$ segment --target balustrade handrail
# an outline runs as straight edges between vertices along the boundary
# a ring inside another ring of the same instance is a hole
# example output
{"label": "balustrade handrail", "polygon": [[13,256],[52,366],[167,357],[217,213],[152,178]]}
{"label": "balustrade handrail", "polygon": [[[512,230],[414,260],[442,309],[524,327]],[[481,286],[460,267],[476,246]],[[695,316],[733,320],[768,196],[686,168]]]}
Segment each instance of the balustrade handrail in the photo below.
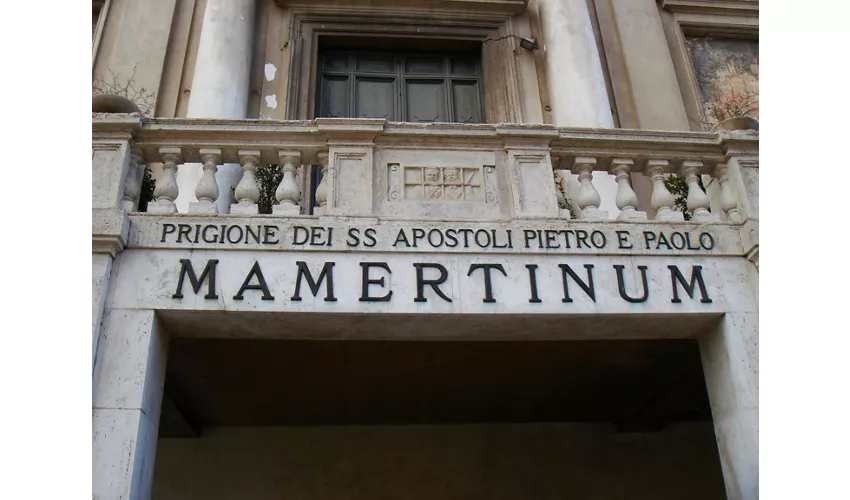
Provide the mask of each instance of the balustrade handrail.
{"label": "balustrade handrail", "polygon": [[[652,192],[651,204],[657,220],[681,221],[681,212],[674,209],[673,198],[664,185],[664,175],[674,173],[683,177],[689,187],[688,204],[697,220],[717,221],[717,214],[709,213],[709,197],[698,185],[699,175],[711,175],[718,178],[724,190],[722,194],[723,208],[730,220],[738,220],[736,196],[726,181],[726,164],[730,155],[758,157],[758,131],[706,132],[559,127],[543,124],[485,124],[389,122],[383,119],[357,119],[323,118],[295,121],[167,118],[149,118],[134,114],[93,114],[93,142],[123,138],[132,142],[134,164],[160,162],[164,164],[165,177],[157,186],[157,202],[162,202],[165,212],[173,211],[177,188],[174,178],[178,164],[204,163],[205,177],[196,190],[196,196],[208,206],[217,194],[213,177],[218,164],[238,163],[242,164],[243,180],[237,188],[235,210],[256,213],[256,182],[253,177],[257,166],[266,163],[286,165],[285,177],[277,193],[282,206],[295,210],[298,193],[293,171],[303,164],[319,164],[327,174],[329,148],[350,145],[380,148],[500,150],[519,155],[548,153],[555,173],[559,207],[566,208],[566,170],[577,176],[581,192],[570,202],[580,210],[581,218],[605,220],[608,214],[599,210],[600,196],[590,176],[595,171],[609,172],[617,179],[616,205],[622,211],[618,218],[646,220],[646,212],[638,210],[637,198],[631,184],[630,173],[642,173],[651,180]],[[327,186],[320,185],[316,196],[323,207],[327,196]],[[125,189],[134,194],[138,187],[128,173]]]}

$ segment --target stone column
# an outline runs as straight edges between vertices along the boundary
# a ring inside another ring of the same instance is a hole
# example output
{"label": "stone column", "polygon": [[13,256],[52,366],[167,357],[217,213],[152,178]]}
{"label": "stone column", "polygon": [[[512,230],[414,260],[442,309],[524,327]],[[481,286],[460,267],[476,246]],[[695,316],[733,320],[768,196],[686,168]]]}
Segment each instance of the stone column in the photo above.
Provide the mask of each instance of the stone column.
{"label": "stone column", "polygon": [[[554,125],[561,127],[581,127],[614,128],[614,124],[600,57],[586,0],[539,0],[539,15],[544,38],[542,45],[544,52],[551,110]],[[593,182],[601,195],[600,209],[616,217],[619,211],[615,203],[617,184],[613,177],[606,172],[593,172]],[[570,175],[568,181],[568,193],[573,200],[579,195],[580,186],[575,175]]]}
{"label": "stone column", "polygon": [[166,364],[168,338],[152,310],[111,309],[105,316],[94,371],[92,422],[93,498],[105,500],[145,500],[150,499]]}
{"label": "stone column", "polygon": [[[255,7],[255,0],[207,0],[204,15],[187,113],[187,118],[243,119],[247,116]],[[239,164],[225,164],[219,167],[215,177],[218,184],[219,196],[216,202],[218,213],[228,213],[233,199],[232,192],[241,179],[241,170]],[[203,173],[200,164],[187,164],[179,171],[178,180],[181,195],[175,202],[179,212],[186,213],[190,202],[196,201],[194,191]]]}
{"label": "stone column", "polygon": [[758,313],[727,313],[712,332],[700,339],[701,356],[712,413],[722,470],[729,500],[757,500],[759,496],[759,470],[758,435],[759,427],[758,380]]}

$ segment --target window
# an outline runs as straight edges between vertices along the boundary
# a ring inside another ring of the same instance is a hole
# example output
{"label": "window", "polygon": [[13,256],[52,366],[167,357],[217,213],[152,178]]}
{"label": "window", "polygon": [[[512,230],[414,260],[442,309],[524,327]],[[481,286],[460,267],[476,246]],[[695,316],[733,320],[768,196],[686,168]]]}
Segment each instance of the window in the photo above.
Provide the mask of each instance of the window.
{"label": "window", "polygon": [[401,53],[370,51],[327,50],[319,53],[316,110],[316,117],[384,118],[390,121],[483,123],[480,57],[472,54],[444,53]]}

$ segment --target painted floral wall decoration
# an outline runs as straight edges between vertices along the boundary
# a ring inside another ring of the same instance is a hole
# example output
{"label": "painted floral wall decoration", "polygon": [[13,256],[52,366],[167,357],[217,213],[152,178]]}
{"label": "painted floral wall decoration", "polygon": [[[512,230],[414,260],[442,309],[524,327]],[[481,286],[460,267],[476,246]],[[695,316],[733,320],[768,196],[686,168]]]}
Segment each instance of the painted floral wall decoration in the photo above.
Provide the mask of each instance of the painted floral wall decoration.
{"label": "painted floral wall decoration", "polygon": [[726,119],[745,116],[759,119],[759,98],[758,41],[704,37],[693,37],[685,40],[699,89],[704,116],[698,119],[705,129],[710,130]]}

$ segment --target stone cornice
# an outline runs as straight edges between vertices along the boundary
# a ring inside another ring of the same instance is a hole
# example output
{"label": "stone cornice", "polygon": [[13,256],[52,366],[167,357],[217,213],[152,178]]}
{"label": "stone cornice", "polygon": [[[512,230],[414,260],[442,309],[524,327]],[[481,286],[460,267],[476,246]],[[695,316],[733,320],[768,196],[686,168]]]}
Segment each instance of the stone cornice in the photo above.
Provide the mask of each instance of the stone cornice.
{"label": "stone cornice", "polygon": [[300,121],[158,118],[143,119],[137,115],[93,115],[93,141],[103,145],[117,138],[132,139],[148,161],[158,161],[160,147],[181,147],[186,162],[201,162],[200,148],[221,148],[223,163],[236,163],[238,148],[260,150],[263,163],[277,163],[279,150],[320,151],[331,145],[352,144],[373,144],[377,147],[388,147],[434,149],[501,149],[523,144],[533,144],[535,148],[549,147],[555,157],[590,156],[611,158],[620,156],[635,159],[635,169],[639,170],[646,159],[659,158],[674,162],[688,160],[702,161],[709,167],[732,155],[758,157],[758,133],[753,131],[727,132],[705,132],[553,127],[545,124],[485,124],[388,122],[382,119],[340,119],[324,118]]}
{"label": "stone cornice", "polygon": [[398,0],[383,0],[355,1],[348,5],[340,6],[339,0],[275,0],[276,4],[282,8],[318,10],[333,8],[347,7],[361,11],[367,8],[371,10],[418,12],[434,14],[443,13],[472,12],[480,12],[490,14],[514,15],[523,13],[527,9],[528,0],[408,0],[404,2],[398,2]]}
{"label": "stone cornice", "polygon": [[759,8],[759,2],[756,0],[659,0],[662,9],[674,12],[705,14],[712,14],[742,16],[758,16]]}
{"label": "stone cornice", "polygon": [[130,114],[120,114],[92,113],[92,137],[94,142],[100,139],[128,139],[141,129],[143,122],[142,116],[136,113]]}
{"label": "stone cornice", "polygon": [[721,131],[719,134],[719,141],[724,153],[726,157],[735,156],[753,156],[757,157],[759,153],[759,135],[757,131]]}

